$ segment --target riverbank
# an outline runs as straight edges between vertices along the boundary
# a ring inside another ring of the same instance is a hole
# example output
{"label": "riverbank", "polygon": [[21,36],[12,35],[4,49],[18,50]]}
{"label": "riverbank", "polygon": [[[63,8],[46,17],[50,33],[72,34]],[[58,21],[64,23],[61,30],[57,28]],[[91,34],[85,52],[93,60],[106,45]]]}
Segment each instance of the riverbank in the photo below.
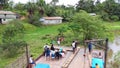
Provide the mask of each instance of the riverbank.
{"label": "riverbank", "polygon": [[[58,33],[58,28],[63,27],[68,27],[68,24],[70,23],[64,23],[56,25],[51,25],[39,27],[37,27],[23,21],[22,22],[24,26],[26,31],[25,30],[25,35],[24,40],[29,44],[29,48],[30,54],[34,55],[34,58],[37,58],[43,51],[43,47],[46,43],[50,43],[52,38],[53,38],[58,35],[59,31]],[[114,22],[110,23],[106,22],[103,22],[103,26],[104,24],[107,28],[107,32],[108,30],[109,32],[107,35],[108,38],[110,38],[110,40],[113,40],[115,35],[119,35],[120,34],[119,30],[120,32],[120,22]],[[12,60],[14,60],[18,57],[16,57],[12,59],[7,58],[9,59],[2,58],[4,59],[0,59],[0,63],[2,63],[2,65],[0,65],[0,68],[4,68],[4,66],[12,62],[14,61]],[[2,39],[2,35],[1,35],[5,27],[5,25],[0,25],[0,43],[2,42],[1,37]],[[67,42],[69,43],[69,45],[67,44],[69,47],[72,39],[69,40],[69,38]],[[113,32],[115,31],[119,31],[117,33]],[[64,34],[69,34],[71,33],[67,33],[67,32]]]}

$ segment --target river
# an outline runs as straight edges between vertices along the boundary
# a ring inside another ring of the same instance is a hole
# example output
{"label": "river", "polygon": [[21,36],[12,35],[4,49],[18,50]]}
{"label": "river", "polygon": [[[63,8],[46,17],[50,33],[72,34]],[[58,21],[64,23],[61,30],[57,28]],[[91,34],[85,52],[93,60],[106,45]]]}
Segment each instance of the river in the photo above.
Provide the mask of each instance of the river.
{"label": "river", "polygon": [[113,42],[109,42],[109,44],[108,44],[110,49],[112,49],[113,53],[114,54],[118,52],[119,50],[120,52],[120,36],[118,37],[116,37]]}

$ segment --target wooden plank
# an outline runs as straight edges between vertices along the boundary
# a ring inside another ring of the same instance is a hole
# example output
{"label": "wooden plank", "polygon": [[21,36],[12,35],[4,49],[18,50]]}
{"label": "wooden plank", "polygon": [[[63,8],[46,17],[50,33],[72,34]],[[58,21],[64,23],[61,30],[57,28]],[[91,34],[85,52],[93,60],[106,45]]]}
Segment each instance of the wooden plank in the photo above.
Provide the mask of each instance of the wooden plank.
{"label": "wooden plank", "polygon": [[68,68],[69,65],[77,54],[79,52],[80,48],[79,47],[75,53],[74,55],[73,53],[63,65],[62,68]]}

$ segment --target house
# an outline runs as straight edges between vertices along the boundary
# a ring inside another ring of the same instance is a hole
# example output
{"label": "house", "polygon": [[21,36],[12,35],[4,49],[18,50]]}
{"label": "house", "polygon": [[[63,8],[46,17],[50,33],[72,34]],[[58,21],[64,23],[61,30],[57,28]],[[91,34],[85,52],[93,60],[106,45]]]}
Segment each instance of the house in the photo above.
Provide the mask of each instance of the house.
{"label": "house", "polygon": [[96,13],[89,13],[90,16],[96,16]]}
{"label": "house", "polygon": [[9,21],[14,20],[12,19],[17,19],[17,17],[16,13],[14,13],[10,11],[0,11],[0,23],[3,23],[4,24],[8,22]]}
{"label": "house", "polygon": [[64,18],[61,17],[44,17],[39,20],[44,24],[58,24],[62,23],[62,19]]}

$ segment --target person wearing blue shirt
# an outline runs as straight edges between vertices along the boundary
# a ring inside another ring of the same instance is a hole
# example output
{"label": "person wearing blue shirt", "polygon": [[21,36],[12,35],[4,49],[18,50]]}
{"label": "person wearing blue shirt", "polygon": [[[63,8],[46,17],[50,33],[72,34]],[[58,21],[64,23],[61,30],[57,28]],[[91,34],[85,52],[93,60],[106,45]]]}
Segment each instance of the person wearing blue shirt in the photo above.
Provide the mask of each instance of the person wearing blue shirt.
{"label": "person wearing blue shirt", "polygon": [[91,53],[92,49],[92,43],[90,41],[88,44],[89,53]]}

